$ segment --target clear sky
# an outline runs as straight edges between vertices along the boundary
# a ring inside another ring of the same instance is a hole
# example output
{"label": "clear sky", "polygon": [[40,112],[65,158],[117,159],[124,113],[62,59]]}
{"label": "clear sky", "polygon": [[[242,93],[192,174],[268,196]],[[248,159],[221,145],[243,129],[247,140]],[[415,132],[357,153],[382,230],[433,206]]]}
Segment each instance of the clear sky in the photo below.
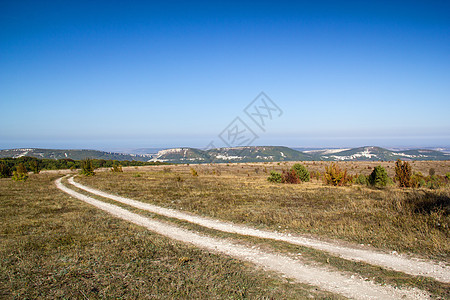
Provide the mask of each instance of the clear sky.
{"label": "clear sky", "polygon": [[[259,135],[254,145],[319,146],[450,146],[450,1],[157,1],[10,1],[0,0],[0,148],[33,147],[62,148],[121,148],[191,146],[201,148],[217,137],[236,117],[240,117]],[[268,122],[265,133],[247,118],[243,110],[263,90],[284,113]]]}

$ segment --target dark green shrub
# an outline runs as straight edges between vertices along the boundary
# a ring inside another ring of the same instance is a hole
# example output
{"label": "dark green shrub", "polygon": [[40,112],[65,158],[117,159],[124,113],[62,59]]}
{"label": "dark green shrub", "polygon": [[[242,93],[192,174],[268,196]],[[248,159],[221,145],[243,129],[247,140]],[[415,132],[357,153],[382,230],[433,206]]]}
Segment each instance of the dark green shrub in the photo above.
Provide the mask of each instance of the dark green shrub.
{"label": "dark green shrub", "polygon": [[431,176],[435,175],[435,169],[434,168],[430,168],[429,171],[429,175]]}
{"label": "dark green shrub", "polygon": [[297,163],[298,164],[294,164],[292,168],[296,173],[300,181],[305,182],[311,181],[310,180],[310,174],[306,167],[302,165]]}
{"label": "dark green shrub", "polygon": [[445,175],[448,180],[450,180],[450,172],[447,172],[446,175]]}
{"label": "dark green shrub", "polygon": [[355,183],[361,185],[368,185],[368,177],[362,174],[361,174],[355,179]]}
{"label": "dark green shrub", "polygon": [[390,179],[385,169],[380,165],[376,166],[368,178],[368,183],[373,186],[379,187],[383,187],[390,183]]}
{"label": "dark green shrub", "polygon": [[279,173],[275,171],[271,171],[270,174],[270,175],[267,179],[269,182],[282,183],[282,175]]}
{"label": "dark green shrub", "polygon": [[23,163],[19,163],[16,167],[16,169],[13,173],[13,175],[12,179],[16,181],[23,181],[27,180],[28,176],[28,173],[26,168],[24,164]]}
{"label": "dark green shrub", "polygon": [[192,176],[197,177],[198,177],[198,173],[195,169],[191,167],[190,169],[191,171]]}
{"label": "dark green shrub", "polygon": [[81,169],[80,174],[87,176],[91,176],[95,175],[94,168],[92,160],[88,158],[89,159],[82,160],[81,163]]}
{"label": "dark green shrub", "polygon": [[408,162],[402,162],[399,158],[396,163],[395,170],[396,175],[395,178],[399,184],[400,187],[411,187],[412,183],[411,182],[411,177],[412,171],[411,167]]}
{"label": "dark green shrub", "polygon": [[39,161],[37,160],[33,160],[31,161],[30,161],[29,165],[31,166],[31,170],[36,174],[39,174],[41,169],[40,166]]}
{"label": "dark green shrub", "polygon": [[12,171],[10,167],[5,163],[0,163],[0,178],[7,178],[12,176]]}

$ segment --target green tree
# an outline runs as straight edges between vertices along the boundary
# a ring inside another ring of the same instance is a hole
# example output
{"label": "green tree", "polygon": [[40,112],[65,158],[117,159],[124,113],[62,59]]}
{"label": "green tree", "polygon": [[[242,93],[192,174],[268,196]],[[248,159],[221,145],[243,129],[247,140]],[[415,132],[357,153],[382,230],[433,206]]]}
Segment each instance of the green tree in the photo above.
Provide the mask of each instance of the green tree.
{"label": "green tree", "polygon": [[16,181],[23,181],[27,180],[28,176],[28,173],[26,168],[24,164],[23,163],[19,163],[16,167],[16,169],[13,173],[13,175],[12,179]]}
{"label": "green tree", "polygon": [[87,176],[91,176],[95,175],[93,163],[91,159],[87,158],[87,159],[82,160],[81,165],[81,169],[80,173],[83,175]]}
{"label": "green tree", "polygon": [[373,186],[379,187],[383,187],[390,183],[390,179],[385,169],[380,165],[375,167],[370,175],[369,174],[368,180],[369,184]]}
{"label": "green tree", "polygon": [[0,178],[7,178],[12,176],[12,171],[10,167],[9,167],[7,163],[1,162],[0,163]]}
{"label": "green tree", "polygon": [[31,166],[31,170],[36,174],[39,174],[40,172],[40,164],[38,160],[36,159],[31,161],[30,161],[29,165]]}
{"label": "green tree", "polygon": [[362,175],[364,174],[358,174],[360,175],[356,178],[355,183],[361,185],[367,185],[368,183],[368,176]]}
{"label": "green tree", "polygon": [[119,172],[123,172],[122,165],[118,164],[113,164],[112,169],[111,167],[111,172],[115,172],[115,173]]}
{"label": "green tree", "polygon": [[266,179],[270,182],[282,183],[282,175],[278,172],[272,170],[270,173],[270,176]]}
{"label": "green tree", "polygon": [[311,181],[310,180],[310,174],[306,167],[298,163],[296,164],[294,164],[292,168],[295,172],[300,180],[300,181],[305,182]]}

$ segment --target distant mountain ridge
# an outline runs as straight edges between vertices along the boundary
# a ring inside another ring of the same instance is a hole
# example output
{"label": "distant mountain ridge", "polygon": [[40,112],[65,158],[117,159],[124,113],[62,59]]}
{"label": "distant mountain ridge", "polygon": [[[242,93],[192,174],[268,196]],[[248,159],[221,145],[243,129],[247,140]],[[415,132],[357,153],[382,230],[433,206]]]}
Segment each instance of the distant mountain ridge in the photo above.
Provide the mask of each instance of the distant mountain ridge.
{"label": "distant mountain ridge", "polygon": [[113,160],[124,161],[126,160],[131,161],[133,160],[138,161],[147,161],[152,157],[148,155],[125,154],[123,153],[107,152],[103,151],[82,149],[83,150],[75,149],[50,149],[28,148],[20,148],[16,149],[0,150],[0,158],[4,158],[9,157],[16,158],[26,156],[47,159],[66,159],[80,160],[88,158],[97,159]]}
{"label": "distant mountain ridge", "polygon": [[348,149],[327,149],[300,151],[282,146],[248,146],[246,147],[240,147],[224,148],[204,150],[186,147],[161,150],[156,154],[132,154],[109,152],[94,150],[72,150],[27,148],[3,150],[0,150],[0,158],[11,157],[15,158],[25,156],[52,159],[62,159],[66,158],[70,159],[79,160],[87,158],[113,160],[158,161],[172,163],[201,163],[248,162],[294,161],[382,161],[391,161],[399,159],[406,160],[450,160],[450,153],[427,149],[397,150],[391,150],[379,147],[370,146]]}
{"label": "distant mountain ridge", "polygon": [[223,148],[206,150],[201,150],[193,148],[177,148],[160,151],[152,157],[152,161],[156,161],[176,163],[198,163],[221,162],[255,162],[278,161],[309,161],[314,160],[337,161],[387,161],[400,159],[405,160],[450,160],[450,154],[438,151],[425,149],[421,150],[416,149],[412,150],[394,151],[383,148],[371,146],[348,149],[330,149],[307,151],[298,151],[287,147],[277,146],[250,146],[246,147]]}

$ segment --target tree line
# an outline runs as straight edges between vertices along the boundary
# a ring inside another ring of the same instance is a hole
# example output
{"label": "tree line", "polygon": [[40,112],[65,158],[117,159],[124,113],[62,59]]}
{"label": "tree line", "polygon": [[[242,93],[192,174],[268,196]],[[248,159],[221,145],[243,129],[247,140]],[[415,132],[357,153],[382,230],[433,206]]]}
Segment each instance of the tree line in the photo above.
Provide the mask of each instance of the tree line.
{"label": "tree line", "polygon": [[[83,162],[82,160],[74,160],[69,158],[61,159],[43,159],[25,156],[18,158],[0,158],[0,178],[11,177],[15,171],[19,168],[22,173],[24,171],[38,173],[42,170],[81,169]],[[90,159],[94,168],[110,168],[114,166],[137,166],[156,165],[167,164],[160,162],[124,161],[99,159]]]}

